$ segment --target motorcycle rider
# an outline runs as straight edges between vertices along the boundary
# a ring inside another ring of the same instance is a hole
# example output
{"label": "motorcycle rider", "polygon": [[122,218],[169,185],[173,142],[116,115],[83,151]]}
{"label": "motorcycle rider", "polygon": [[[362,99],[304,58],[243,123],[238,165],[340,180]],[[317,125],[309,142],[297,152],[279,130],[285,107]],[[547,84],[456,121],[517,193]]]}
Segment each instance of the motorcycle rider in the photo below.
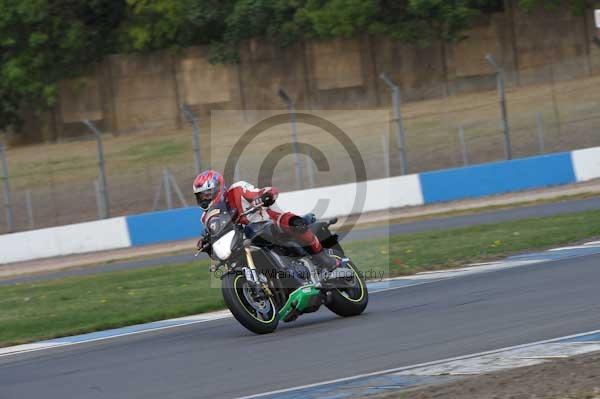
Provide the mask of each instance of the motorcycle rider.
{"label": "motorcycle rider", "polygon": [[[310,229],[305,219],[291,212],[283,212],[274,206],[279,192],[275,187],[256,188],[248,182],[242,181],[237,182],[227,187],[221,174],[210,169],[198,174],[193,183],[193,190],[199,206],[205,210],[224,200],[227,206],[233,213],[235,223],[245,224],[271,220],[280,232],[287,235],[309,250],[314,263],[330,271],[339,266],[339,261],[324,250],[319,240]],[[241,216],[247,209],[262,203],[262,208],[255,213],[245,216]],[[201,239],[198,244],[198,248],[202,249],[205,244]],[[206,212],[202,217],[202,224],[206,223]]]}

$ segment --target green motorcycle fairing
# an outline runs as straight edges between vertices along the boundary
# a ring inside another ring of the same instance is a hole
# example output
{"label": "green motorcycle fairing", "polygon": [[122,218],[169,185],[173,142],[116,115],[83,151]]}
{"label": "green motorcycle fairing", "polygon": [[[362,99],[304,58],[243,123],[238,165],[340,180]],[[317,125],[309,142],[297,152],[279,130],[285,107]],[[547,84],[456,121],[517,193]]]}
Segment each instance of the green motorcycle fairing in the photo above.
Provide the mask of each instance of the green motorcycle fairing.
{"label": "green motorcycle fairing", "polygon": [[320,295],[320,291],[312,285],[305,285],[298,288],[293,292],[290,295],[284,306],[279,312],[279,319],[285,321],[290,321],[296,318],[292,316],[304,313],[304,311],[313,306],[314,306],[314,298]]}

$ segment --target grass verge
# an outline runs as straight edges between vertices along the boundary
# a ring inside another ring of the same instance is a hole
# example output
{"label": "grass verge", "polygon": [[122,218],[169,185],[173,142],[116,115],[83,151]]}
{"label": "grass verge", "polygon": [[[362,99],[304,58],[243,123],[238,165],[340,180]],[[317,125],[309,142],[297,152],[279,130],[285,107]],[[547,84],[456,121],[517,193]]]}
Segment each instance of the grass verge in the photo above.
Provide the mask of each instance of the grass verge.
{"label": "grass verge", "polygon": [[354,227],[354,229],[361,229],[403,223],[408,223],[427,220],[480,214],[521,208],[553,204],[572,201],[577,201],[596,198],[600,196],[600,192],[590,191],[581,193],[560,195],[553,197],[520,201],[503,204],[473,206],[473,207],[443,211],[433,212],[412,216],[396,216],[390,215],[387,220],[361,223]]}
{"label": "grass verge", "polygon": [[[93,276],[67,278],[56,281],[0,287],[0,347],[55,337],[94,331],[215,310],[224,307],[219,289],[211,288],[206,260],[195,263],[102,274]],[[491,260],[513,253],[569,243],[600,236],[600,210],[511,222],[358,241],[345,245],[347,252],[364,271],[373,274],[383,272],[390,276],[407,275],[423,271],[457,267],[472,262]]]}

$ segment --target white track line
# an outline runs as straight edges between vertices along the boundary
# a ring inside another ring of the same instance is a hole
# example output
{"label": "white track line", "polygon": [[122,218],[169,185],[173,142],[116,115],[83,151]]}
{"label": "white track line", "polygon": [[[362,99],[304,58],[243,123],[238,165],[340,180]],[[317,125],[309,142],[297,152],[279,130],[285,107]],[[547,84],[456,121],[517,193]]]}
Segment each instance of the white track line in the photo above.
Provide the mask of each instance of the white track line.
{"label": "white track line", "polygon": [[[55,339],[10,347],[0,348],[0,357],[75,345],[112,339],[139,334],[175,328],[233,317],[228,310],[220,311],[189,316],[180,318],[157,321],[145,324],[129,326],[105,331]],[[389,283],[393,285],[393,281],[404,280],[416,281],[414,284],[402,285],[394,287],[385,287],[371,291],[370,294],[378,293],[411,287],[474,274],[490,272],[541,263],[550,263],[564,259],[539,259],[537,260],[515,261],[500,261],[487,264],[475,264],[471,267],[449,270],[419,273],[414,275],[386,279],[372,283]],[[102,333],[107,335],[88,339],[81,339],[86,335],[97,335]],[[599,243],[594,242],[583,245]]]}
{"label": "white track line", "polygon": [[[147,329],[124,332],[118,334],[83,340],[77,340],[88,334],[66,337],[35,343],[21,345],[3,348],[0,348],[0,357],[38,351],[47,349],[63,347],[111,339],[138,334],[163,330],[222,319],[229,318],[233,315],[227,310],[202,314],[180,318],[148,323],[149,324],[155,324],[181,321],[181,323],[164,326],[148,327]],[[135,325],[116,329],[114,330],[127,329],[134,330],[144,325]],[[111,330],[107,330],[89,334],[105,333],[109,334]],[[75,342],[68,342],[69,338]],[[58,342],[62,340],[66,340],[63,342]]]}
{"label": "white track line", "polygon": [[579,337],[589,335],[600,333],[600,329],[583,333],[524,344],[507,347],[499,349],[472,354],[424,363],[413,365],[389,369],[342,378],[330,380],[283,389],[271,391],[263,393],[240,397],[237,399],[251,399],[292,392],[304,389],[319,387],[332,384],[351,381],[364,378],[373,377],[389,374],[403,372],[420,368],[433,366],[449,362],[453,362],[483,356],[524,348],[531,346],[550,343]]}
{"label": "white track line", "polygon": [[[232,318],[232,314],[227,310],[205,313],[180,318],[157,321],[139,325],[128,326],[115,329],[96,332],[32,343],[2,348],[0,348],[0,357],[8,356],[43,350],[55,348],[59,348],[76,345],[112,339],[139,334],[175,328],[223,319]],[[417,282],[413,284],[394,287],[388,287],[370,291],[371,294],[420,285],[434,282],[440,280],[436,280]],[[409,280],[409,278],[403,277],[383,280],[377,283],[392,282],[396,280]],[[81,339],[86,335],[96,335],[104,332],[106,336],[87,339]],[[112,335],[111,331],[116,331]],[[145,324],[149,327],[144,328]],[[160,325],[158,324],[169,324],[167,325]],[[155,327],[151,326],[156,323]]]}

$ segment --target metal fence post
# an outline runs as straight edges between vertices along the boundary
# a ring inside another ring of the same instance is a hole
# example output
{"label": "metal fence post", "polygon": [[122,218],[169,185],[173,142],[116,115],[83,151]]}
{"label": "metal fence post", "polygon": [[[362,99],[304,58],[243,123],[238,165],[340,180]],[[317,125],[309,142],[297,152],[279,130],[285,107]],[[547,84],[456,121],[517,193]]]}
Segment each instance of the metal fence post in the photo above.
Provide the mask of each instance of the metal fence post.
{"label": "metal fence post", "polygon": [[2,166],[2,181],[5,212],[6,212],[7,226],[7,231],[10,233],[15,231],[13,209],[12,207],[11,194],[9,182],[8,168],[5,150],[4,146],[0,143],[0,162]]}
{"label": "metal fence post", "polygon": [[486,61],[495,69],[496,73],[497,83],[497,87],[499,98],[502,117],[502,125],[504,134],[506,158],[509,160],[512,159],[512,151],[507,111],[505,92],[504,72],[502,68],[498,65],[490,53],[485,56]]}
{"label": "metal fence post", "polygon": [[193,148],[195,159],[195,170],[197,176],[202,170],[201,164],[200,141],[200,128],[198,124],[198,119],[188,107],[184,104],[181,108],[182,112],[187,120],[190,122],[193,128]]}
{"label": "metal fence post", "polygon": [[167,167],[166,171],[167,169],[168,178],[177,196],[183,207],[188,207],[188,204],[175,178],[169,169]]}
{"label": "metal fence post", "polygon": [[396,128],[397,143],[400,154],[401,174],[404,175],[408,172],[408,166],[405,141],[405,132],[402,119],[401,108],[401,96],[400,87],[393,82],[386,73],[382,73],[380,77],[388,86],[392,92],[392,103],[394,116],[393,121],[395,122]]}
{"label": "metal fence post", "polygon": [[544,154],[545,152],[544,131],[544,129],[541,115],[538,111],[538,113],[536,113],[536,119],[537,133],[539,149],[539,154]]}
{"label": "metal fence post", "polygon": [[157,210],[159,201],[160,201],[160,197],[163,189],[164,179],[162,175],[161,176],[159,180],[159,184],[153,200],[153,203],[152,210],[155,211]]}
{"label": "metal fence post", "polygon": [[390,163],[389,148],[388,144],[389,140],[389,136],[387,134],[383,134],[381,138],[382,140],[382,145],[384,169],[384,177],[386,178],[390,177]]}
{"label": "metal fence post", "polygon": [[98,213],[98,219],[102,219],[104,214],[103,203],[101,191],[100,186],[97,179],[96,178],[93,182],[96,201]]}
{"label": "metal fence post", "polygon": [[600,9],[595,9],[594,13],[595,19],[596,33],[593,38],[594,43],[599,47],[600,47],[600,36],[599,38],[600,30]]}
{"label": "metal fence post", "polygon": [[33,229],[35,225],[34,220],[33,208],[32,201],[31,190],[26,190],[26,206],[27,210],[28,222],[29,229]]}
{"label": "metal fence post", "polygon": [[294,152],[295,160],[295,171],[298,189],[302,189],[304,185],[302,167],[302,163],[299,152],[298,143],[296,120],[294,103],[288,95],[281,87],[278,91],[278,94],[287,107],[290,115],[291,132],[292,144]]}
{"label": "metal fence post", "polygon": [[167,209],[172,209],[173,207],[172,195],[170,182],[169,179],[169,173],[167,169],[165,169],[167,168],[163,169],[163,185],[165,190],[165,194]]}
{"label": "metal fence post", "polygon": [[459,139],[461,147],[463,163],[464,167],[469,165],[468,153],[465,139],[464,134],[464,128],[461,126],[459,129]]}
{"label": "metal fence post", "polygon": [[99,169],[99,191],[103,202],[101,218],[110,218],[110,209],[109,200],[106,177],[105,164],[101,134],[100,130],[90,121],[86,119],[82,121],[94,134],[97,144],[98,163]]}

